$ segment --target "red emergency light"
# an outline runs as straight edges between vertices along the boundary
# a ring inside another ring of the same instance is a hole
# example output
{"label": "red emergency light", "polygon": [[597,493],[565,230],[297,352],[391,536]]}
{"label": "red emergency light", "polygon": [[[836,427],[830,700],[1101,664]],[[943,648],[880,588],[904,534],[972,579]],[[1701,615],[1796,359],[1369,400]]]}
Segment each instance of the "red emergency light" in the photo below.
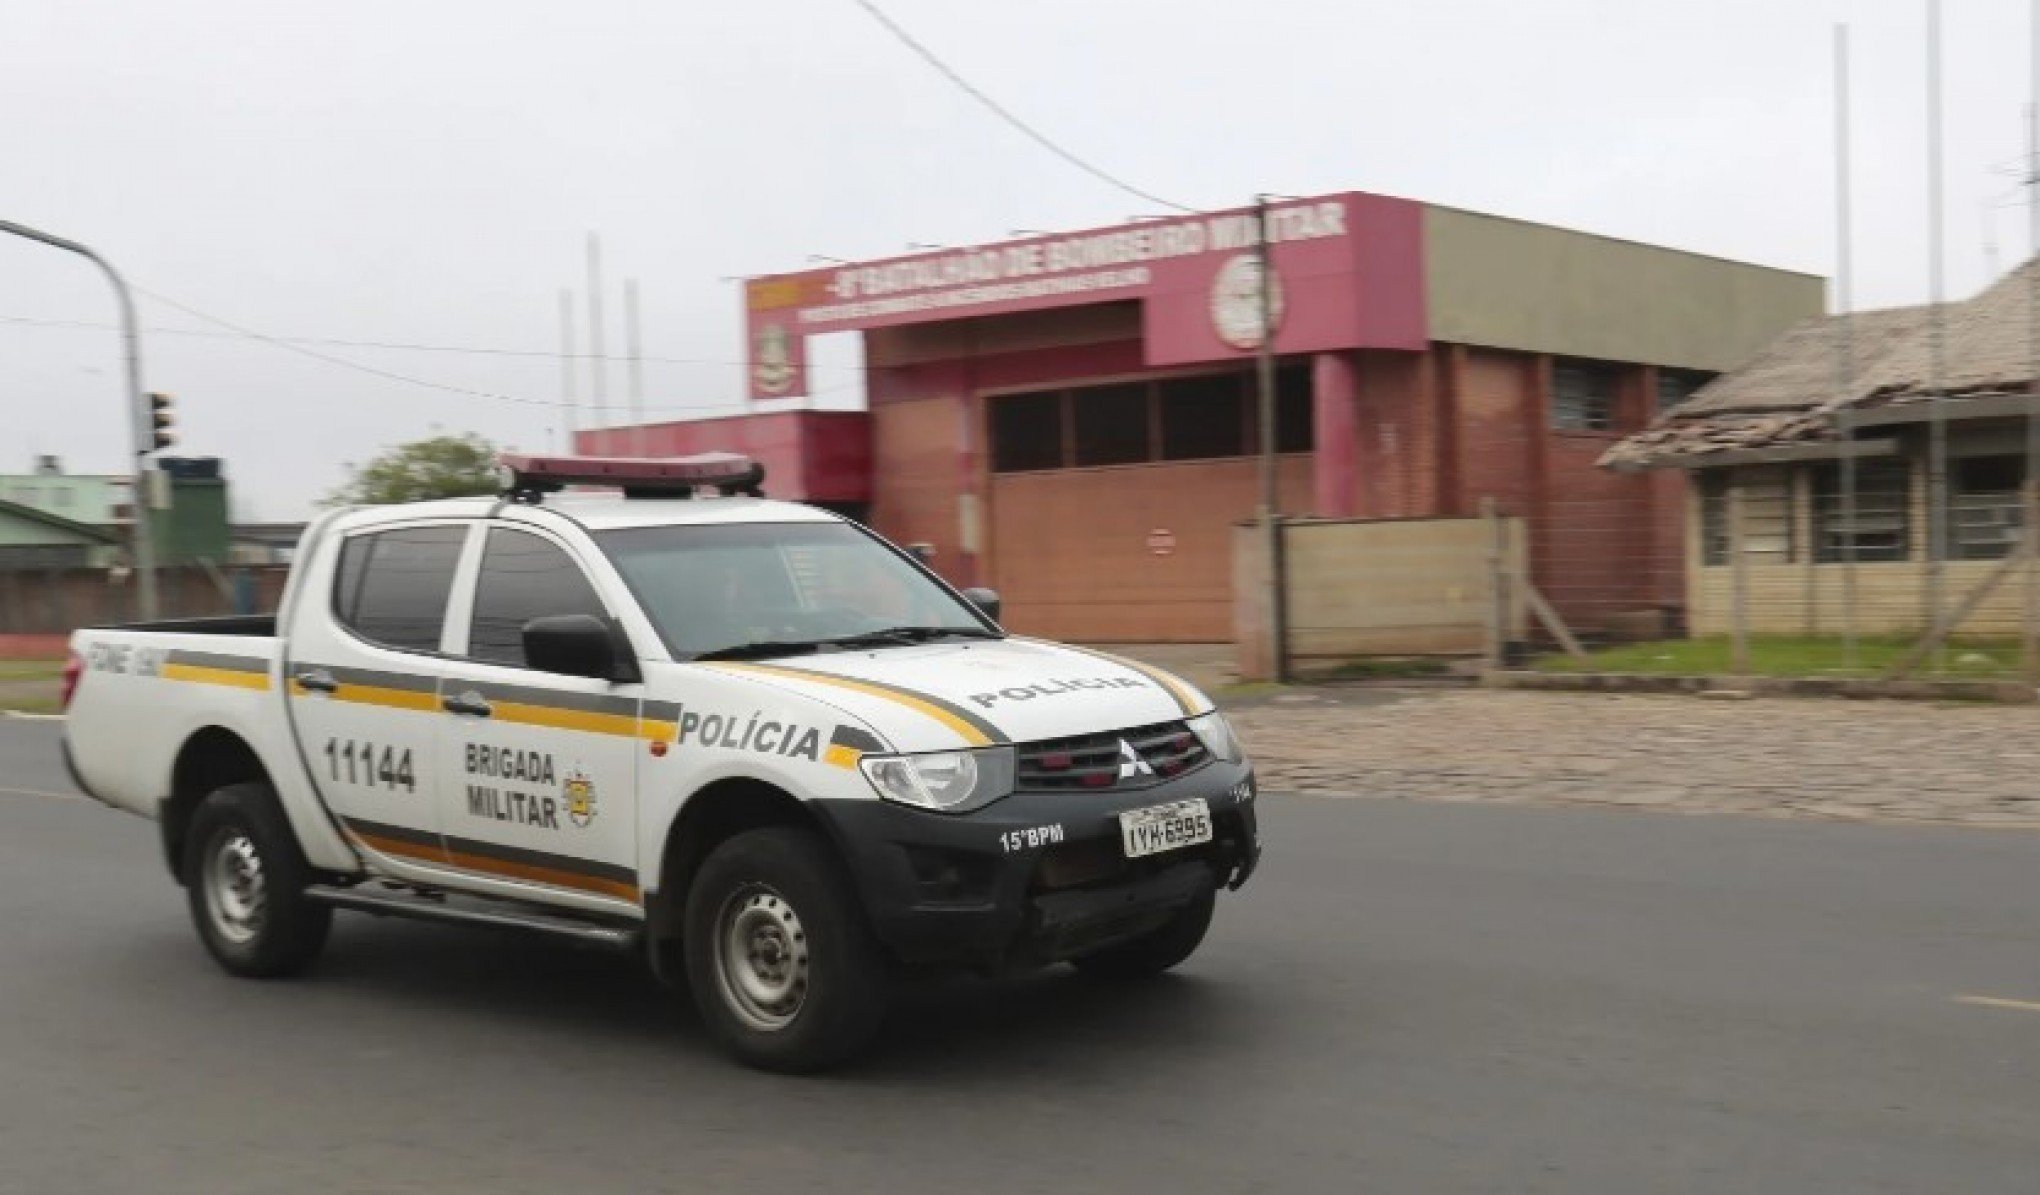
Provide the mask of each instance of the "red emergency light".
{"label": "red emergency light", "polygon": [[697,489],[711,488],[726,496],[743,495],[762,497],[763,466],[748,456],[718,452],[671,458],[629,458],[537,455],[504,453],[497,458],[506,494],[526,502],[573,485],[621,488],[626,497],[691,497]]}

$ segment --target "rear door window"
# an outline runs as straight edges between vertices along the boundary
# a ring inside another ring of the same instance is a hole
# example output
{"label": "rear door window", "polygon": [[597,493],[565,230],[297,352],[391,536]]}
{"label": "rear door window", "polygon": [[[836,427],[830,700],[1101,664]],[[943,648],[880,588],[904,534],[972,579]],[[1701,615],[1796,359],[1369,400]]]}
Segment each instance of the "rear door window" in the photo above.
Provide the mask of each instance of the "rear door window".
{"label": "rear door window", "polygon": [[409,651],[438,651],[459,556],[467,533],[464,526],[445,525],[397,529],[352,537],[343,546],[336,577],[334,608],[336,619],[360,637],[378,645]]}

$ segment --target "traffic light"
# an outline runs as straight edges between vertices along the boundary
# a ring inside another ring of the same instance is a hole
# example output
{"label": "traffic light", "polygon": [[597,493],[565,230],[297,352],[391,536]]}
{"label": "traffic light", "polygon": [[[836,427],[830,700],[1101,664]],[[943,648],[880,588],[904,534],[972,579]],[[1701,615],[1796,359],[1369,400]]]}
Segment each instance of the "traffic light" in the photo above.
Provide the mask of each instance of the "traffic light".
{"label": "traffic light", "polygon": [[172,396],[161,393],[150,393],[148,397],[150,421],[150,451],[158,451],[169,446],[175,442],[173,403]]}

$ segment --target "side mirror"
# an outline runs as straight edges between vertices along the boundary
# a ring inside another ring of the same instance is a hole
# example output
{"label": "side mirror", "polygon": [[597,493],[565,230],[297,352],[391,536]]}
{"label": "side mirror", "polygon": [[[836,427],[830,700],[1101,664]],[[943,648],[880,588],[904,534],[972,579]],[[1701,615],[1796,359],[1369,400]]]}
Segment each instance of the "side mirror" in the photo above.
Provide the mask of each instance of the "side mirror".
{"label": "side mirror", "polygon": [[622,649],[620,637],[609,622],[586,613],[540,617],[526,622],[522,629],[522,640],[527,666],[539,671],[611,681],[619,683],[642,679],[635,660]]}
{"label": "side mirror", "polygon": [[995,623],[999,623],[1001,614],[1002,603],[997,591],[988,588],[972,587],[962,591],[962,595],[984,614]]}

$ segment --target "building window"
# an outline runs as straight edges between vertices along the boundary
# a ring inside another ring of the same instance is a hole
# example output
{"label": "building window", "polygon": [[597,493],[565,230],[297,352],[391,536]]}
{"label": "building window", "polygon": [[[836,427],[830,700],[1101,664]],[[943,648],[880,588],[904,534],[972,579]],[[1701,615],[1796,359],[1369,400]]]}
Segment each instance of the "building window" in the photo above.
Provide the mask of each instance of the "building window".
{"label": "building window", "polygon": [[[1312,451],[1314,443],[1314,411],[1312,369],[1306,362],[1290,365],[1279,365],[1276,371],[1276,444],[1278,453],[1303,453]],[[1246,447],[1249,455],[1258,454],[1260,445],[1259,426],[1260,415],[1258,375],[1250,369],[1243,377],[1248,430]]]}
{"label": "building window", "polygon": [[1302,453],[1312,451],[1314,444],[1314,412],[1312,367],[1307,363],[1277,367],[1277,451],[1284,453]]}
{"label": "building window", "polygon": [[[1085,387],[1071,390],[993,397],[988,400],[989,456],[994,473],[1236,457],[1258,453],[1258,385],[1251,369],[1144,382]],[[1307,362],[1278,368],[1276,375],[1277,449],[1284,453],[1309,453],[1314,445],[1312,370]]]}
{"label": "building window", "polygon": [[1786,467],[1766,467],[1741,470],[1742,490],[1743,548],[1753,563],[1772,564],[1789,562],[1798,558],[1794,536],[1792,472]]}
{"label": "building window", "polygon": [[1139,463],[1151,460],[1148,388],[1144,383],[1076,389],[1070,393],[1073,422],[1074,463],[1079,467]]}
{"label": "building window", "polygon": [[1656,413],[1661,415],[1691,397],[1699,389],[1719,375],[1705,372],[1660,368],[1656,376]]}
{"label": "building window", "polygon": [[1579,361],[1558,361],[1552,366],[1552,424],[1555,429],[1573,431],[1605,431],[1613,428],[1619,377],[1617,368],[1602,363]]}
{"label": "building window", "polygon": [[989,413],[992,469],[998,473],[1063,468],[1064,416],[1063,395],[1060,391],[1002,397],[991,400]]}
{"label": "building window", "polygon": [[1854,462],[1855,516],[1853,528],[1845,521],[1842,463],[1822,462],[1813,469],[1814,535],[1817,562],[1831,563],[1851,560],[1873,562],[1903,561],[1909,557],[1909,463],[1898,459],[1873,459]]}
{"label": "building window", "polygon": [[1740,477],[1743,551],[1749,562],[1759,564],[1787,563],[1797,558],[1794,530],[1791,473],[1781,466],[1739,470],[1719,469],[1700,474],[1698,487],[1701,504],[1701,540],[1702,564],[1713,566],[1730,563],[1731,528],[1729,523],[1731,478]]}
{"label": "building window", "polygon": [[1157,388],[1160,409],[1161,457],[1164,461],[1232,457],[1246,455],[1249,412],[1243,374],[1222,374],[1171,379],[1160,382]]}
{"label": "building window", "polygon": [[1947,541],[1953,559],[2002,559],[2017,550],[2023,524],[2021,488],[2024,480],[2024,460],[2018,455],[1959,458],[1951,462],[1948,503],[1949,531]]}

